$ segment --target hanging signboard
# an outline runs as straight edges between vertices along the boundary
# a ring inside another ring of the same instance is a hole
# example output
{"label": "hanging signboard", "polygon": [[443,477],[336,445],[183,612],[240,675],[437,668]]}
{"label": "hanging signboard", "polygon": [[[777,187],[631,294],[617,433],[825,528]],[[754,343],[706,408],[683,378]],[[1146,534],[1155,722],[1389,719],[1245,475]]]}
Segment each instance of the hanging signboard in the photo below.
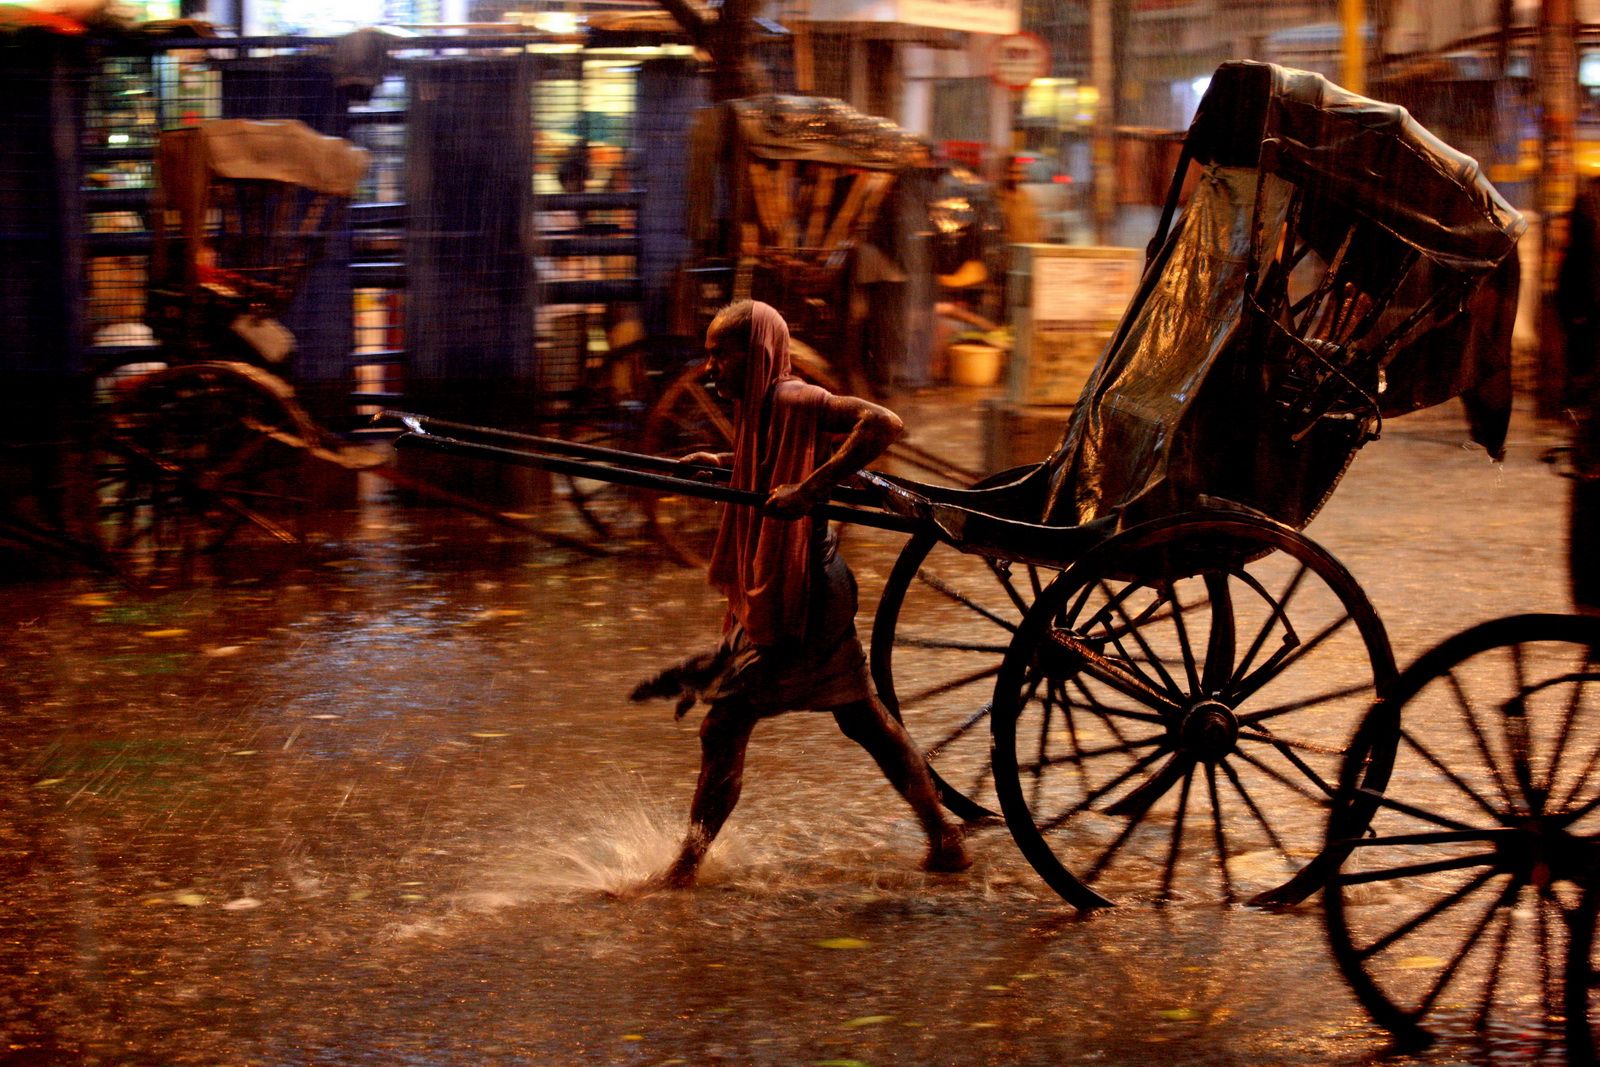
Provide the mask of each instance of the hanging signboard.
{"label": "hanging signboard", "polygon": [[1024,32],[1005,35],[994,42],[991,54],[991,76],[995,82],[1014,91],[1025,89],[1034,79],[1048,75],[1050,62],[1047,46],[1036,34]]}
{"label": "hanging signboard", "polygon": [[1012,34],[1019,31],[1021,23],[1021,0],[810,0],[806,17],[813,21],[896,23],[932,28],[998,35]]}
{"label": "hanging signboard", "polygon": [[999,34],[1014,34],[1020,27],[1021,0],[898,0],[898,20],[909,24],[972,32]]}

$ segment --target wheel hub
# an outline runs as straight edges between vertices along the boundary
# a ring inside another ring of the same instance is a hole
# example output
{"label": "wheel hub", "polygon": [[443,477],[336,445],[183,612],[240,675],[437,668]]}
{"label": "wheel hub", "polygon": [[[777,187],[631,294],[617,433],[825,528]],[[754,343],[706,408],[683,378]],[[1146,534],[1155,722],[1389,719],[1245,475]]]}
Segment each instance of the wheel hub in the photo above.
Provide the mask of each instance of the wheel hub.
{"label": "wheel hub", "polygon": [[1206,699],[1197,703],[1186,713],[1180,728],[1180,735],[1183,746],[1199,760],[1209,763],[1216,763],[1234,750],[1238,734],[1238,719],[1230,707],[1216,700]]}

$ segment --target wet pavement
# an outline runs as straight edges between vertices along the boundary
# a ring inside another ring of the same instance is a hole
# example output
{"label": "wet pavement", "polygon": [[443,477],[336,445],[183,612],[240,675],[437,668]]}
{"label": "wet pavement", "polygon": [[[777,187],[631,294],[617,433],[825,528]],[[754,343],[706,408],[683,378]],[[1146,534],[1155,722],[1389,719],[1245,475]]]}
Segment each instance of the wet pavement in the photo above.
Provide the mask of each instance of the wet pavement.
{"label": "wet pavement", "polygon": [[[6,586],[0,602],[0,698],[7,726],[0,740],[0,1062],[140,1064],[982,1063],[1371,1063],[1387,1048],[1332,964],[1317,900],[1280,914],[1192,899],[1163,907],[1137,901],[1083,918],[1055,898],[998,828],[976,834],[974,869],[960,876],[922,874],[919,830],[872,765],[821,716],[792,715],[761,726],[751,750],[745,798],[693,892],[632,892],[672,855],[699,758],[693,719],[674,724],[669,704],[629,705],[630,684],[715,633],[721,605],[699,576],[638,545],[595,560],[463,516],[371,504],[294,566],[263,580],[203,580],[132,592],[97,577],[67,577]],[[1522,420],[1503,466],[1464,446],[1458,421],[1430,413],[1395,422],[1364,452],[1309,533],[1352,570],[1385,621],[1400,664],[1471,622],[1520,610],[1564,611],[1564,484],[1537,458],[1556,438]],[[923,445],[973,455],[978,394],[953,394],[900,405]],[[845,548],[863,588],[863,629],[901,538],[853,529]],[[1451,1036],[1428,1052],[1386,1063],[1476,1063],[1484,1049]],[[1511,1063],[1524,1057],[1514,1035],[1499,1049]]]}

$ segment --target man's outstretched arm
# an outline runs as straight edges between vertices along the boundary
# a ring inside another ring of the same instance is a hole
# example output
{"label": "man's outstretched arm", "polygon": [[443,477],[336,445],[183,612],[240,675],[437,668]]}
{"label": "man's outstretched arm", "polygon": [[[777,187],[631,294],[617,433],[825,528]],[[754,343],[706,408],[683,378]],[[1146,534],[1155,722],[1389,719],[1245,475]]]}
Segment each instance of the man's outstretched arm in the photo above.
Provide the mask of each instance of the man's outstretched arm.
{"label": "man's outstretched arm", "polygon": [[845,435],[836,451],[815,469],[801,483],[773,487],[765,504],[768,511],[783,518],[799,518],[826,501],[831,491],[840,481],[869,464],[904,434],[904,425],[899,416],[887,408],[858,397],[834,395],[829,398],[822,413],[822,427],[830,433]]}

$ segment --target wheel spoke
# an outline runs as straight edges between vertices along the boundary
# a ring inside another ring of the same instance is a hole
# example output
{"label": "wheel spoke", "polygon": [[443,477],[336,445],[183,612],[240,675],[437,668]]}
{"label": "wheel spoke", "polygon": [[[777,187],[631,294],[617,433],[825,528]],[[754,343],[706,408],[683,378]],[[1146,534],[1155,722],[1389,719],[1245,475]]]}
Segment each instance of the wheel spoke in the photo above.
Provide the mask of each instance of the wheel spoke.
{"label": "wheel spoke", "polygon": [[1497,822],[1502,818],[1501,812],[1458,775],[1427,747],[1422,744],[1413,731],[1402,729],[1401,738],[1405,742],[1464,795]]}
{"label": "wheel spoke", "polygon": [[942,739],[924,750],[924,757],[930,760],[935,759],[947,747],[965,735],[978,724],[987,720],[991,712],[992,704],[986,702]]}
{"label": "wheel spoke", "polygon": [[1215,764],[1207,762],[1205,768],[1208,794],[1212,812],[1213,832],[1224,903],[1233,903],[1235,896],[1228,865],[1229,853],[1223,813],[1217,784]]}
{"label": "wheel spoke", "polygon": [[1468,834],[1486,834],[1485,830],[1472,826],[1467,823],[1416,807],[1388,794],[1359,786],[1353,793],[1359,798],[1371,801],[1384,809],[1392,810],[1424,822]]}
{"label": "wheel spoke", "polygon": [[[1026,615],[1031,602],[1020,594],[1013,583],[1008,564],[1004,565],[991,560],[985,560],[987,567],[1020,615]],[[1039,594],[1037,579],[1035,576],[1032,583],[1034,599]],[[1030,575],[1034,574],[1034,567],[1029,566]]]}
{"label": "wheel spoke", "polygon": [[1230,783],[1241,798],[1247,809],[1265,834],[1273,847],[1281,855],[1286,858],[1290,858],[1290,851],[1280,838],[1234,768],[1227,762],[1223,762],[1221,766]]}
{"label": "wheel spoke", "polygon": [[1092,677],[1113,689],[1155,711],[1175,716],[1181,713],[1181,707],[1168,695],[1153,687],[1137,672],[1127,667],[1123,661],[1109,659],[1093,649],[1074,632],[1053,628],[1047,639],[1073,656],[1075,664]]}
{"label": "wheel spoke", "polygon": [[1498,866],[1498,854],[1491,852],[1474,854],[1435,861],[1418,862],[1380,869],[1370,869],[1336,876],[1335,881],[1345,887],[1378,882],[1403,880],[1452,871],[1484,866],[1490,867],[1494,873],[1503,873]]}
{"label": "wheel spoke", "polygon": [[1040,832],[1049,832],[1059,828],[1076,816],[1089,809],[1102,798],[1145,769],[1166,754],[1166,749],[1158,749],[1153,752],[1141,757],[1106,783],[1083,797],[1077,804],[1048,820],[1035,823]]}
{"label": "wheel spoke", "polygon": [[1000,668],[998,663],[991,663],[989,666],[971,673],[946,680],[936,685],[901,698],[902,706],[912,708],[948,693],[994,678],[998,673]]}
{"label": "wheel spoke", "polygon": [[[1256,768],[1290,790],[1320,806],[1334,793],[1314,772],[1308,776],[1324,790],[1324,795],[1320,795],[1307,788],[1302,782],[1292,779],[1273,767],[1242,749],[1236,749],[1235,753],[1243,761]],[[1274,749],[1287,757],[1291,754],[1288,749],[1282,746],[1274,745]],[[1292,763],[1297,761],[1291,757]]]}
{"label": "wheel spoke", "polygon": [[1368,681],[1319,693],[1238,716],[1241,727],[1254,725],[1272,718],[1317,706],[1328,704],[1351,697],[1372,693],[1372,682]]}
{"label": "wheel spoke", "polygon": [[1496,867],[1488,867],[1474,875],[1470,880],[1364,948],[1358,950],[1357,955],[1363,959],[1373,958],[1430,922],[1445,915],[1467,900],[1501,872]]}
{"label": "wheel spoke", "polygon": [[1499,899],[1493,903],[1482,919],[1478,922],[1441,972],[1433,986],[1419,1004],[1417,1014],[1424,1015],[1430,1010],[1438,997],[1453,979],[1462,964],[1475,947],[1497,915],[1500,914],[1503,922],[1511,922],[1509,905],[1520,889],[1520,883],[1514,879]]}
{"label": "wheel spoke", "polygon": [[[1125,606],[1126,595],[1137,586],[1129,585],[1120,596],[1112,599],[1109,606],[1113,607],[1122,622],[1121,632],[1112,632],[1107,635],[1131,673],[1138,675],[1153,691],[1163,687],[1168,697],[1175,702],[1182,703],[1184,692],[1171,677],[1161,660],[1147,642],[1141,624],[1148,620],[1142,619],[1137,622],[1128,615]],[[1129,654],[1122,641],[1122,631],[1132,637],[1142,653],[1142,662],[1148,663],[1160,677],[1160,686],[1150,680],[1134,665],[1141,660]],[[1175,599],[1157,589],[1157,601],[1147,611],[1155,611],[1162,603],[1172,603],[1174,617],[1181,615],[1182,608]]]}
{"label": "wheel spoke", "polygon": [[[1186,692],[1193,694],[1201,692],[1201,685],[1199,668],[1189,637],[1182,610],[1175,607],[1172,616],[1173,624],[1179,647],[1187,681]],[[1179,604],[1179,598],[1175,588],[1169,580],[1158,584],[1162,596],[1170,599],[1175,606]]]}
{"label": "wheel spoke", "polygon": [[1508,811],[1515,810],[1510,790],[1504,778],[1498,761],[1492,755],[1485,735],[1459,679],[1453,670],[1444,675],[1446,685],[1453,697],[1459,715],[1465,722],[1483,761],[1496,785]]}
{"label": "wheel spoke", "polygon": [[1229,691],[1236,691],[1242,679],[1246,678],[1253,667],[1255,659],[1262,649],[1275,626],[1281,623],[1286,627],[1286,638],[1292,638],[1293,630],[1288,626],[1286,614],[1287,604],[1297,591],[1299,584],[1309,572],[1309,567],[1302,562],[1289,580],[1282,594],[1276,598],[1271,597],[1261,585],[1247,575],[1242,575],[1250,586],[1261,595],[1264,601],[1272,605],[1272,609],[1262,624],[1244,656],[1240,660],[1229,683]]}
{"label": "wheel spoke", "polygon": [[1195,766],[1191,763],[1183,774],[1180,792],[1171,832],[1171,838],[1164,868],[1159,899],[1164,901],[1170,899],[1173,880],[1180,854],[1185,820],[1194,773]]}
{"label": "wheel spoke", "polygon": [[1003,618],[993,611],[979,603],[934,573],[924,570],[919,570],[917,575],[918,579],[950,600],[961,605],[970,611],[1004,629],[1009,633],[1016,633],[1016,624]]}
{"label": "wheel spoke", "polygon": [[1276,678],[1282,675],[1301,659],[1312,652],[1346,626],[1354,622],[1353,617],[1346,611],[1310,639],[1296,645],[1286,644],[1271,656],[1253,673],[1240,679],[1231,689],[1230,696],[1234,704],[1241,704]]}

